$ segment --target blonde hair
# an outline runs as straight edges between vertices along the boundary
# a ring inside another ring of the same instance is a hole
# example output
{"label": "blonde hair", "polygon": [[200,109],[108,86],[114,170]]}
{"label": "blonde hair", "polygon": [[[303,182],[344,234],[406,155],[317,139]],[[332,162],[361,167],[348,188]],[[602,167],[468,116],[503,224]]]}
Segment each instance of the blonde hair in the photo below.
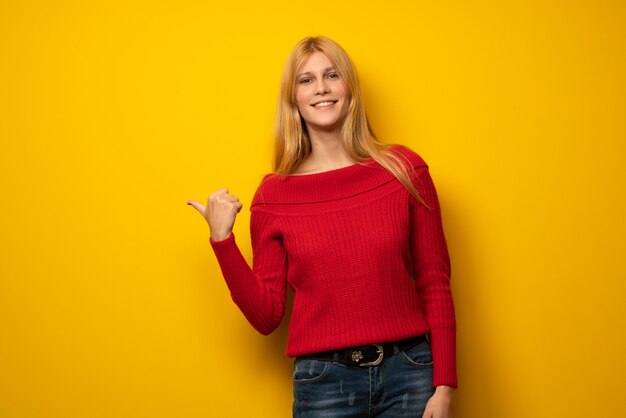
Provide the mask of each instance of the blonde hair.
{"label": "blonde hair", "polygon": [[341,131],[343,145],[350,158],[359,164],[370,157],[396,177],[418,201],[428,207],[411,181],[409,170],[415,171],[409,161],[403,161],[399,156],[388,150],[396,144],[384,144],[377,139],[367,119],[361,89],[356,70],[349,56],[341,46],[331,39],[323,36],[304,38],[297,44],[289,56],[283,70],[275,124],[275,143],[273,169],[276,175],[289,175],[312,151],[309,135],[304,122],[298,110],[295,97],[296,72],[304,61],[314,52],[319,51],[325,54],[332,63],[347,89],[349,98],[348,112]]}

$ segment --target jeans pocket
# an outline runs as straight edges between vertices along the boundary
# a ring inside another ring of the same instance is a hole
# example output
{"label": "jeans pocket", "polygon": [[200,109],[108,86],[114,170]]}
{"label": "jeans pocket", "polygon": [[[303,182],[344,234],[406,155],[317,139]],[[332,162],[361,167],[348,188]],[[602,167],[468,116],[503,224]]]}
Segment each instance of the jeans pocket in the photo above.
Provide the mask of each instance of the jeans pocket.
{"label": "jeans pocket", "polygon": [[414,346],[404,350],[399,353],[402,358],[408,363],[413,366],[419,368],[423,368],[432,367],[433,363],[432,354],[429,343],[426,340]]}
{"label": "jeans pocket", "polygon": [[318,381],[324,377],[328,372],[331,362],[329,361],[301,358],[297,358],[294,362],[293,381],[295,383],[305,383]]}

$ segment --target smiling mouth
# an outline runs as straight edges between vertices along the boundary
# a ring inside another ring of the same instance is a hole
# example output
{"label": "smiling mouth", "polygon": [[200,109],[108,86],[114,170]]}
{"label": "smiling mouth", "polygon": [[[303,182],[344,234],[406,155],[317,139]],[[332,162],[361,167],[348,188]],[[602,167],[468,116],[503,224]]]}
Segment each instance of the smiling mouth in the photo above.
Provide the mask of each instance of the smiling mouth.
{"label": "smiling mouth", "polygon": [[319,102],[312,105],[311,106],[315,108],[325,108],[333,105],[339,101],[337,100],[329,100],[327,101]]}

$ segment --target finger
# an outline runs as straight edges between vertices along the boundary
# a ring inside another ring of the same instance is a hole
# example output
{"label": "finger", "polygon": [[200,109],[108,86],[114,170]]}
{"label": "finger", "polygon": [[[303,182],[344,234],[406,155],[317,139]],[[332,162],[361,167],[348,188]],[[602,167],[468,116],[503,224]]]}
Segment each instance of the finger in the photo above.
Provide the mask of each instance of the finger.
{"label": "finger", "polygon": [[228,188],[223,188],[218,190],[217,190],[212,193],[212,195],[216,195],[228,194]]}
{"label": "finger", "polygon": [[238,214],[241,210],[243,206],[244,205],[240,203],[236,203],[235,206],[237,208],[237,212]]}
{"label": "finger", "polygon": [[191,200],[187,201],[187,204],[190,205],[200,212],[200,213],[204,215],[205,211],[205,206],[194,200]]}
{"label": "finger", "polygon": [[239,202],[239,198],[233,195],[229,194],[223,194],[225,195],[220,195],[215,197],[214,200],[215,202],[228,203],[235,203]]}
{"label": "finger", "polygon": [[217,190],[210,194],[207,200],[207,204],[221,196],[221,195],[228,194],[228,190],[227,188],[224,188]]}
{"label": "finger", "polygon": [[433,413],[429,403],[427,403],[426,407],[422,416],[422,418],[433,418]]}

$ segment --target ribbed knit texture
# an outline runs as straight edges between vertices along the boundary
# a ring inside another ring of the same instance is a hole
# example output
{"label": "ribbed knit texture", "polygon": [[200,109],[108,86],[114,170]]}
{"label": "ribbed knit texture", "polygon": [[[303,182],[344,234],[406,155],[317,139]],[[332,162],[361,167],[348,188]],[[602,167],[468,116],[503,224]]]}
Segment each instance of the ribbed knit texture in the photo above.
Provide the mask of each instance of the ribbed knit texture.
{"label": "ribbed knit texture", "polygon": [[445,385],[457,387],[455,343],[455,314],[450,288],[450,262],[442,225],[438,198],[426,164],[420,156],[406,146],[396,145],[390,149],[411,162],[416,173],[411,179],[430,210],[416,200],[396,178],[371,158],[359,164],[319,173],[289,176],[265,175],[252,200],[250,225],[253,262],[252,270],[237,247],[234,233],[220,241],[210,241],[233,299],[251,324],[262,334],[269,334],[279,325],[285,310],[287,284],[295,293],[286,352],[288,357],[371,343],[391,342],[430,332],[434,366],[434,386]]}

